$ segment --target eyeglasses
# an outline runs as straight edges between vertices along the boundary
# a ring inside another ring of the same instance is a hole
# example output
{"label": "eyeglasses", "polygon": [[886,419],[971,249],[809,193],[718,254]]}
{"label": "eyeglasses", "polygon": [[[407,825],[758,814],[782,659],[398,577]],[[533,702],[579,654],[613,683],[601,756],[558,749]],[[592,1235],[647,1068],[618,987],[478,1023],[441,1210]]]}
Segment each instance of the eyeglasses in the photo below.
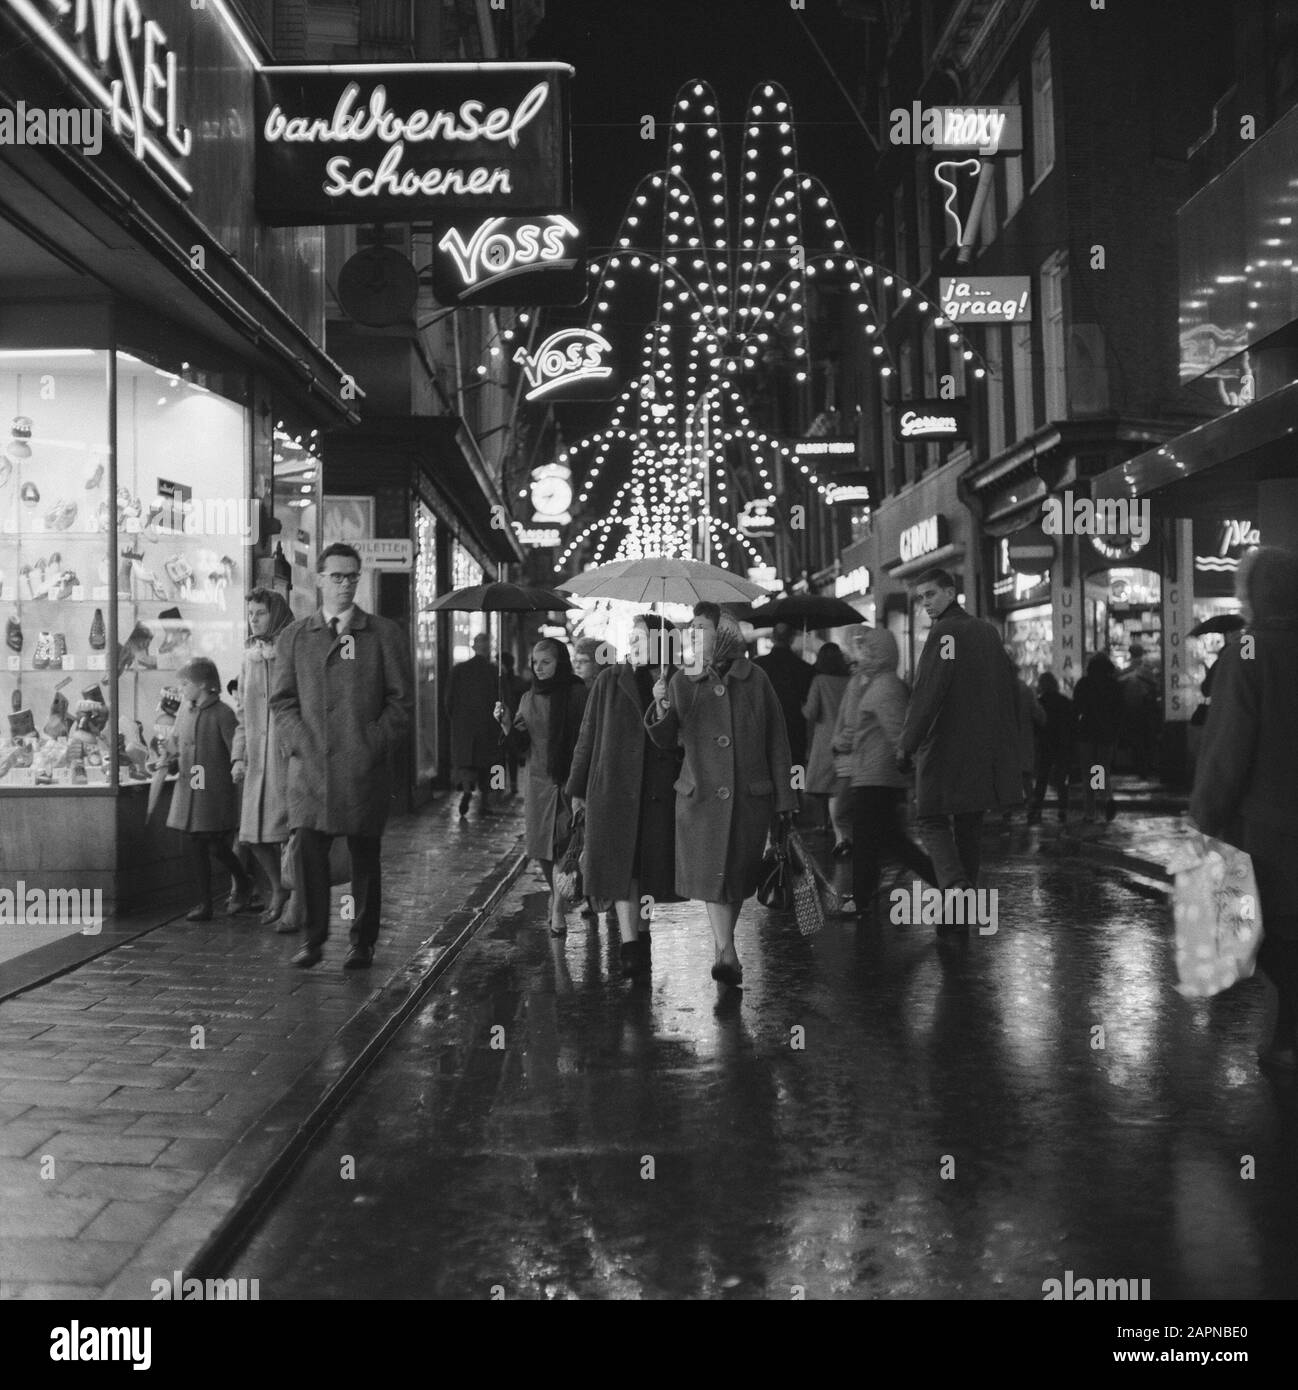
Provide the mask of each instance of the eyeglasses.
{"label": "eyeglasses", "polygon": [[322,576],[336,585],[351,583],[357,583],[360,576],[359,572],[327,572]]}

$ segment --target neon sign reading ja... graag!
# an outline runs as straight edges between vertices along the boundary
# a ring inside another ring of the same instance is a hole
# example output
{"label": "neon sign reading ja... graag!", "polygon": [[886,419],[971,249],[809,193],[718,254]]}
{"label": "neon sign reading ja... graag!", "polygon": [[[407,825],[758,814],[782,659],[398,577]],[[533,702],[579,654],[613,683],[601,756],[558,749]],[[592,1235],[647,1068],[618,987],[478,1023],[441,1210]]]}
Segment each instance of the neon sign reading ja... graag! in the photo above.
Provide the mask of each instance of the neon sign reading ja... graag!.
{"label": "neon sign reading ja... graag!", "polygon": [[161,25],[147,15],[147,7],[138,0],[6,0],[9,7],[83,89],[108,112],[115,132],[130,137],[135,158],[160,170],[184,196],[193,190],[174,160],[190,155],[193,135],[180,118],[180,76],[178,60]]}
{"label": "neon sign reading ja... graag!", "polygon": [[556,389],[584,380],[597,380],[610,378],[613,368],[604,361],[604,354],[612,351],[612,345],[601,335],[590,330],[573,328],[558,331],[546,339],[534,353],[519,347],[512,360],[522,365],[529,387],[525,399],[531,400]]}

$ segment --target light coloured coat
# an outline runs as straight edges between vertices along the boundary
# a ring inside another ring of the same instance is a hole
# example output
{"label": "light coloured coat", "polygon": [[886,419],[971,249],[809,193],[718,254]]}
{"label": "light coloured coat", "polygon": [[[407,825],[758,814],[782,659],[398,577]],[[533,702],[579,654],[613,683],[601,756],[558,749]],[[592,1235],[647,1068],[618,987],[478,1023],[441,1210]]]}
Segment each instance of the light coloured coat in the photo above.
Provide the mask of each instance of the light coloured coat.
{"label": "light coloured coat", "polygon": [[391,754],[403,743],[410,725],[411,689],[407,641],[398,625],[356,607],[349,630],[335,637],[320,611],[287,626],[278,637],[270,707],[278,723],[277,733],[288,758],[288,824],[336,835],[380,836],[392,806]]}
{"label": "light coloured coat", "polygon": [[277,735],[277,721],[269,706],[273,677],[275,647],[270,643],[253,642],[245,651],[239,686],[243,711],[233,740],[232,761],[245,764],[241,793],[240,839],[249,844],[284,843],[289,837],[287,785],[288,762]]}

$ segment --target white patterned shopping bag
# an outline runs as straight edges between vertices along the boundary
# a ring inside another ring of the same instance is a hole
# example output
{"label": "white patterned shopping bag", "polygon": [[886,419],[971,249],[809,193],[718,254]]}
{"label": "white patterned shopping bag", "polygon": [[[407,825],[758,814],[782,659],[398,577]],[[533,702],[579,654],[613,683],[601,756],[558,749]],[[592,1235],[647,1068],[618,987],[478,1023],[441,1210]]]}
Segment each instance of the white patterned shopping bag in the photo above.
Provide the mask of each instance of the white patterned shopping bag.
{"label": "white patterned shopping bag", "polygon": [[1198,858],[1175,873],[1172,901],[1176,936],[1176,958],[1179,993],[1188,998],[1208,998],[1253,975],[1262,936],[1262,922],[1253,865],[1247,852],[1205,835],[1197,842]]}

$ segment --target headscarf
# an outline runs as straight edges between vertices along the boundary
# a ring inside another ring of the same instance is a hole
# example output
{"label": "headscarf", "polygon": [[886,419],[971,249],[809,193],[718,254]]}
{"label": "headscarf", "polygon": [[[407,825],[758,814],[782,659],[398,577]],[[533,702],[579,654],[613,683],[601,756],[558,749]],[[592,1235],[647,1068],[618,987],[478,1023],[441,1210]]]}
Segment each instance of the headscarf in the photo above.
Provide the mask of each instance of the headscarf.
{"label": "headscarf", "polygon": [[269,610],[270,624],[267,636],[259,638],[250,634],[246,642],[246,649],[254,659],[270,659],[279,633],[293,620],[288,600],[279,591],[271,589],[256,589],[250,592],[246,602],[260,602]]}
{"label": "headscarf", "polygon": [[1241,559],[1237,570],[1236,589],[1240,597],[1246,599],[1250,613],[1250,627],[1265,629],[1298,627],[1298,553],[1275,546],[1265,546],[1247,552]]}
{"label": "headscarf", "polygon": [[864,627],[862,631],[863,645],[858,670],[868,678],[889,672],[896,673],[900,658],[899,648],[895,636],[887,629]]}
{"label": "headscarf", "polygon": [[578,733],[578,722],[570,718],[570,690],[572,686],[584,687],[583,683],[573,670],[569,651],[566,645],[556,639],[547,637],[539,640],[534,646],[543,646],[553,651],[556,657],[556,673],[547,680],[540,680],[533,665],[532,691],[549,697],[547,773],[561,787],[567,780]]}
{"label": "headscarf", "polygon": [[746,653],[747,645],[738,622],[734,617],[723,611],[717,626],[716,641],[710,662],[700,673],[690,675],[691,680],[700,681],[706,678],[722,679],[732,662]]}
{"label": "headscarf", "polygon": [[817,653],[814,667],[815,673],[836,676],[847,676],[849,672],[847,662],[842,650],[836,643],[828,642],[821,646]]}

